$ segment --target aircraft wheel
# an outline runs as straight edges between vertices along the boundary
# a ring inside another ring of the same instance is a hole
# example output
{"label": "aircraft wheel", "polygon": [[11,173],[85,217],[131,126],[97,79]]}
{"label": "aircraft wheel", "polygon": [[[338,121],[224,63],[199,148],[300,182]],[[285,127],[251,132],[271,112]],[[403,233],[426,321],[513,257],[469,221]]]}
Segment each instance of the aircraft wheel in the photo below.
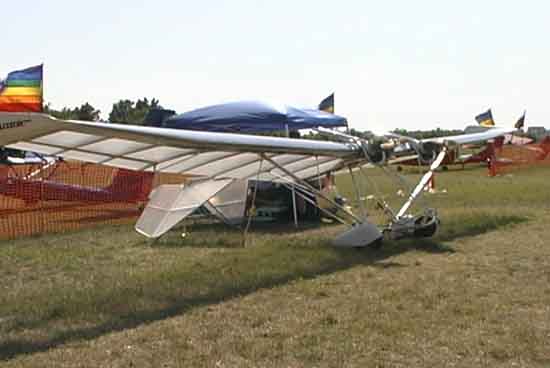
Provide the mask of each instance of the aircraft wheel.
{"label": "aircraft wheel", "polygon": [[432,237],[436,233],[439,226],[439,219],[427,216],[421,216],[415,223],[416,225],[420,225],[420,227],[414,231],[414,236],[419,238]]}

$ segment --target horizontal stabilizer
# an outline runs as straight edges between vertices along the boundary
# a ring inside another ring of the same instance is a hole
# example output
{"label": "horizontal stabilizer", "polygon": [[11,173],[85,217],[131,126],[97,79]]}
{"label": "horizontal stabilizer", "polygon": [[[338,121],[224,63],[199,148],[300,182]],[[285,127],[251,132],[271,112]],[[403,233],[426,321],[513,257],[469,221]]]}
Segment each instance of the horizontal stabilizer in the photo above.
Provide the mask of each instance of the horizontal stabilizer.
{"label": "horizontal stabilizer", "polygon": [[138,221],[135,227],[136,231],[150,238],[156,238],[164,234],[179,222],[232,182],[232,178],[222,180],[211,180],[193,183],[189,185],[162,185],[158,187],[151,193],[150,200]]}

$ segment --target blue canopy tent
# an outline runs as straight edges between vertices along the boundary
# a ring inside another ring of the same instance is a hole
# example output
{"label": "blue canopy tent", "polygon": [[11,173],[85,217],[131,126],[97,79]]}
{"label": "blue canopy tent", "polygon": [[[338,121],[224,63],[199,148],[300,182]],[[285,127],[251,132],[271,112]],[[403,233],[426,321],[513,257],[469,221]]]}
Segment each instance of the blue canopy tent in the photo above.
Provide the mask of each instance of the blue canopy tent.
{"label": "blue canopy tent", "polygon": [[[347,126],[347,119],[318,109],[308,109],[298,108],[286,105],[278,105],[257,101],[239,101],[204,107],[177,115],[172,110],[151,110],[145,121],[145,125],[161,126],[167,128],[205,131],[214,132],[241,133],[256,133],[280,131],[296,131],[302,129],[310,129],[319,127],[332,128]],[[293,186],[291,192],[291,204],[295,225],[298,226],[298,217],[295,191]],[[260,182],[254,181],[254,185],[260,185]],[[272,182],[269,187],[275,187]],[[276,205],[269,208],[276,208]]]}
{"label": "blue canopy tent", "polygon": [[223,132],[232,132],[255,133],[290,130],[309,129],[319,127],[333,128],[347,126],[347,120],[339,116],[315,109],[308,109],[298,108],[286,105],[277,105],[256,101],[239,101],[210,106],[171,116],[163,121],[162,126],[167,128]]}

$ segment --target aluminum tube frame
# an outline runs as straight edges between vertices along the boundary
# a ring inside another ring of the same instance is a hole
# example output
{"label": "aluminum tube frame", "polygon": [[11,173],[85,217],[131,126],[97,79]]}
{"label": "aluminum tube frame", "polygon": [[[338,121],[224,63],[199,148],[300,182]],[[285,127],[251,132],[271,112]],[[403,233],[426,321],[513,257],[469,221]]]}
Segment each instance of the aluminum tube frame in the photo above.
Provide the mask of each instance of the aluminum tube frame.
{"label": "aluminum tube frame", "polygon": [[[296,176],[291,172],[279,165],[264,154],[260,154],[264,159],[269,162],[275,166],[298,183],[304,186],[314,193],[318,195],[325,200],[336,207],[345,210],[340,205],[336,203],[326,196],[323,193],[312,186],[304,180]],[[356,223],[361,223],[363,222],[360,218],[350,213],[346,212]]]}

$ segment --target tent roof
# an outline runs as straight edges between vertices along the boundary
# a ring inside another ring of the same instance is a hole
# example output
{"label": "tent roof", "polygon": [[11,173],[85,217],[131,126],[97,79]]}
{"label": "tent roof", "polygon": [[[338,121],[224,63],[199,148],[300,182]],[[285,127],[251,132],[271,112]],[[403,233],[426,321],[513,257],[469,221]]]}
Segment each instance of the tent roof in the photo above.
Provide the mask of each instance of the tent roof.
{"label": "tent roof", "polygon": [[286,130],[286,125],[291,130],[305,129],[319,127],[324,127],[328,128],[346,126],[348,122],[345,118],[329,113],[313,109],[305,109],[284,105],[278,105],[257,101],[239,101],[205,107],[170,117],[162,125],[168,128],[223,132],[247,132],[251,133]]}

